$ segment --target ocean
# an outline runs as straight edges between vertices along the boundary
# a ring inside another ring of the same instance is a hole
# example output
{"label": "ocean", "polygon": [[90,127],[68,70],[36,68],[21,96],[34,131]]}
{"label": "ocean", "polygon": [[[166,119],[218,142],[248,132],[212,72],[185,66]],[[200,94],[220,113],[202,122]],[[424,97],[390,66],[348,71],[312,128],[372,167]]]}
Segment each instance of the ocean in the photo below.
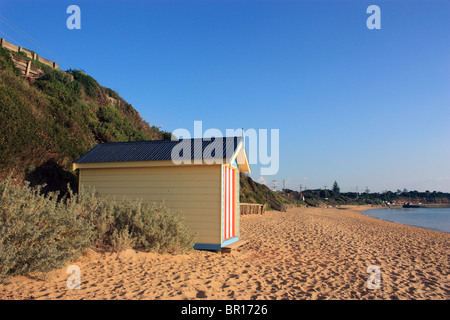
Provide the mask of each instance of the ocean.
{"label": "ocean", "polygon": [[390,209],[372,209],[360,212],[364,215],[388,221],[399,223],[406,225],[414,226],[444,232],[450,233],[450,208],[392,208]]}

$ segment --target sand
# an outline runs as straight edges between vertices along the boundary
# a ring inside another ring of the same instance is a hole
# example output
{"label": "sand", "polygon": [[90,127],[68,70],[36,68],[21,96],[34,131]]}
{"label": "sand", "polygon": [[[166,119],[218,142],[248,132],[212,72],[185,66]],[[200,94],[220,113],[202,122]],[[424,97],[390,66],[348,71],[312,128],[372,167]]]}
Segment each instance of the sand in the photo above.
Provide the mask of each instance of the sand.
{"label": "sand", "polygon": [[[449,254],[450,234],[378,220],[358,213],[363,207],[343,208],[296,208],[285,212],[269,211],[264,216],[241,216],[241,238],[248,241],[245,245],[228,254],[206,251],[192,251],[179,255],[147,253],[128,250],[118,253],[89,251],[72,264],[80,266],[81,289],[67,289],[67,268],[50,272],[45,280],[22,276],[11,278],[8,284],[0,285],[0,299],[227,299],[296,299],[405,299],[412,300],[431,299],[448,300],[450,296]],[[367,279],[371,276],[366,272],[370,265],[378,266],[380,273],[380,289],[367,289]]]}

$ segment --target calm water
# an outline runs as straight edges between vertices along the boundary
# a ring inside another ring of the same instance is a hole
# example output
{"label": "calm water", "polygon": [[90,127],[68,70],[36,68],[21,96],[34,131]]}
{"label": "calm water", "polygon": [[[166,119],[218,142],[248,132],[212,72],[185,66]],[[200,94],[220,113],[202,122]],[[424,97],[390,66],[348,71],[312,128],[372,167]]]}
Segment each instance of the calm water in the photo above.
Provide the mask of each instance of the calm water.
{"label": "calm water", "polygon": [[361,212],[363,214],[372,217],[393,222],[440,231],[450,233],[450,208],[394,208],[392,209],[372,209]]}

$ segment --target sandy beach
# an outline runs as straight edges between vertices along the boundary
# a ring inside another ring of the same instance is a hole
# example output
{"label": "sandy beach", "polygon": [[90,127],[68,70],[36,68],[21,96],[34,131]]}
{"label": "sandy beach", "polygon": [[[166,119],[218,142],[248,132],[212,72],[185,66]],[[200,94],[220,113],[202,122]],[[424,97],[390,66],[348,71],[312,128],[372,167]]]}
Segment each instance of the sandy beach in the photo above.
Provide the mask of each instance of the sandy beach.
{"label": "sandy beach", "polygon": [[[269,211],[264,215],[244,216],[240,218],[241,236],[248,243],[228,254],[205,251],[192,251],[179,255],[147,253],[128,250],[119,253],[90,251],[73,263],[81,269],[81,289],[67,289],[67,268],[50,272],[45,280],[22,276],[9,279],[9,283],[0,285],[0,299],[240,299],[296,299],[434,299],[445,300],[450,299],[449,251],[450,245],[450,234],[397,224],[368,217],[359,213],[364,207],[343,208],[296,208],[285,212]],[[368,269],[371,265],[378,266],[381,274],[381,289],[367,289]]]}

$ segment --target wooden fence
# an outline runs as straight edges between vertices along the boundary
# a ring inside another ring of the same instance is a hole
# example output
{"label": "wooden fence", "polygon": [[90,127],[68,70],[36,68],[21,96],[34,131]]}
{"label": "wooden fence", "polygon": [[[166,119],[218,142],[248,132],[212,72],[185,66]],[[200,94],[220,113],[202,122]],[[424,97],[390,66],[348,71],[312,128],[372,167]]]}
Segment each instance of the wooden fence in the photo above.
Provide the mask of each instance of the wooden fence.
{"label": "wooden fence", "polygon": [[244,203],[240,203],[239,208],[240,215],[259,214],[261,215],[265,213],[266,209],[266,204],[256,204]]}
{"label": "wooden fence", "polygon": [[282,205],[281,211],[288,211],[286,210],[294,208],[298,207],[298,205],[292,204],[282,204],[281,207]]}
{"label": "wooden fence", "polygon": [[[2,38],[0,38],[0,46],[8,50],[15,52],[20,52],[24,53],[27,58],[38,61],[46,65],[55,69],[58,69],[58,64],[42,57],[31,51],[15,45],[9,42]],[[25,76],[29,76],[31,71],[31,61],[22,61],[22,59],[12,58],[17,67],[23,72]],[[35,74],[31,74],[32,76]]]}
{"label": "wooden fence", "polygon": [[12,59],[16,67],[21,71],[23,76],[34,78],[38,78],[44,74],[44,72],[42,69],[35,67],[32,66],[32,61],[30,60],[27,61],[22,58],[14,56],[13,55]]}

